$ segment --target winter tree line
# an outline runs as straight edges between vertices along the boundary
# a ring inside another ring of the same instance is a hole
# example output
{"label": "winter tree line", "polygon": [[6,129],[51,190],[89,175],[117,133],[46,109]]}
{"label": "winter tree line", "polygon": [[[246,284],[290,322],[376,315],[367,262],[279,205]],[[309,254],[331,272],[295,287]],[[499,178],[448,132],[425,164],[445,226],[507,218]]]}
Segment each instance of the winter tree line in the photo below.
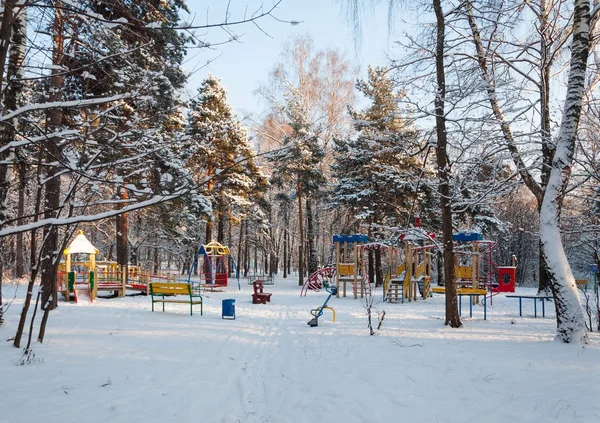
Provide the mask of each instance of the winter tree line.
{"label": "winter tree line", "polygon": [[[452,231],[481,231],[485,238],[497,241],[495,261],[508,266],[514,254],[518,259],[517,281],[554,293],[557,314],[557,336],[566,342],[585,340],[585,322],[573,275],[589,277],[589,264],[598,263],[598,104],[597,9],[588,1],[422,1],[409,3],[418,20],[394,50],[389,63],[370,66],[362,79],[351,55],[332,49],[319,50],[308,36],[287,39],[279,60],[255,92],[263,105],[261,112],[242,118],[234,114],[218,76],[208,76],[189,100],[182,95],[189,75],[182,70],[187,51],[209,49],[236,39],[235,28],[273,17],[286,0],[266,4],[253,13],[199,25],[184,20],[184,0],[122,0],[42,1],[5,0],[0,31],[1,116],[0,121],[0,279],[27,278],[30,285],[20,324],[24,326],[37,279],[40,283],[39,307],[43,312],[39,340],[43,340],[48,313],[57,306],[56,273],[62,250],[80,228],[108,259],[157,271],[168,268],[185,274],[199,245],[215,240],[229,246],[244,276],[255,273],[278,274],[301,281],[332,259],[331,238],[334,233],[365,233],[374,241],[392,242],[417,219],[441,241],[436,274],[446,287],[446,325],[460,327],[455,287]],[[359,29],[368,2],[349,0],[342,2],[350,23]],[[402,18],[398,1],[388,0],[391,23]],[[381,257],[368,257],[374,262],[372,280],[382,281]],[[227,39],[210,39],[209,27],[225,28]],[[6,308],[12,299],[1,297]]]}

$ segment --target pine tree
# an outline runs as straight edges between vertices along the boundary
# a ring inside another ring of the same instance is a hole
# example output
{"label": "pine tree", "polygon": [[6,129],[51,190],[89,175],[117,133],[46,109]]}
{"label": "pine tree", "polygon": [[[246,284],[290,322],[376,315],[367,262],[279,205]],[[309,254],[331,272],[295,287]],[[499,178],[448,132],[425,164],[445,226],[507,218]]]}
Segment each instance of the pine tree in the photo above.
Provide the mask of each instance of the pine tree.
{"label": "pine tree", "polygon": [[206,228],[206,242],[210,242],[214,236],[213,231],[216,220],[217,226],[217,242],[223,242],[225,222],[229,220],[229,224],[234,213],[239,213],[251,205],[250,199],[258,197],[266,187],[267,180],[254,161],[254,152],[247,138],[247,133],[234,115],[226,97],[226,91],[216,76],[209,75],[202,83],[195,98],[191,100],[186,133],[190,137],[186,147],[187,155],[187,166],[192,169],[198,182],[206,184],[203,193],[209,198],[214,213]]}
{"label": "pine tree", "polygon": [[423,178],[430,175],[423,172],[417,153],[424,149],[418,132],[403,113],[398,104],[402,94],[395,91],[393,83],[388,77],[385,69],[368,67],[368,81],[358,81],[357,89],[372,103],[365,111],[350,110],[358,136],[352,139],[336,140],[334,147],[335,153],[335,162],[332,167],[336,182],[331,195],[331,205],[348,208],[357,221],[372,224],[400,225],[409,224],[407,217],[428,209],[427,204],[431,202],[431,191]]}
{"label": "pine tree", "polygon": [[[180,66],[183,60],[186,38],[174,30],[165,28],[175,26],[179,21],[179,12],[184,6],[182,2],[177,0],[162,1],[144,0],[136,2],[135,6],[115,0],[91,0],[88,6],[91,11],[110,21],[127,20],[128,26],[108,27],[99,22],[84,26],[81,32],[88,42],[80,55],[76,59],[81,70],[73,75],[72,85],[81,90],[82,96],[131,94],[125,105],[101,120],[107,131],[100,135],[102,148],[114,138],[112,134],[120,132],[127,141],[122,148],[110,148],[101,160],[112,161],[132,150],[151,152],[160,145],[170,143],[181,119],[177,108],[179,104],[177,90],[181,89],[186,79]],[[140,174],[138,166],[121,167],[120,171],[124,184],[115,188],[115,196],[122,201],[116,205],[120,208],[125,206],[131,193],[125,186],[159,178],[154,168]],[[125,267],[128,263],[128,236],[127,213],[116,216],[117,262]],[[158,22],[163,28],[150,31],[146,26]],[[159,159],[166,154],[162,152],[153,159]],[[127,52],[125,61],[119,52]],[[94,112],[101,114],[102,108]]]}

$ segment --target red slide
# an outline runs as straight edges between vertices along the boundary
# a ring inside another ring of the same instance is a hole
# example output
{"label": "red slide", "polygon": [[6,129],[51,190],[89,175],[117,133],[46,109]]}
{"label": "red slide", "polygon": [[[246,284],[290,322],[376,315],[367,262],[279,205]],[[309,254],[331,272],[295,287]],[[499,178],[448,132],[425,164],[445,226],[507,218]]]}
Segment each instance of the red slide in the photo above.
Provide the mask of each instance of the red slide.
{"label": "red slide", "polygon": [[93,303],[91,292],[90,285],[85,283],[85,288],[82,287],[83,284],[76,284],[75,287],[74,291],[75,299],[75,303],[79,303],[81,299],[83,303]]}
{"label": "red slide", "polygon": [[308,290],[312,290],[316,292],[323,288],[323,281],[327,280],[331,281],[335,277],[336,271],[336,267],[327,267],[320,269],[309,276],[306,280],[302,288],[300,296],[306,296]]}

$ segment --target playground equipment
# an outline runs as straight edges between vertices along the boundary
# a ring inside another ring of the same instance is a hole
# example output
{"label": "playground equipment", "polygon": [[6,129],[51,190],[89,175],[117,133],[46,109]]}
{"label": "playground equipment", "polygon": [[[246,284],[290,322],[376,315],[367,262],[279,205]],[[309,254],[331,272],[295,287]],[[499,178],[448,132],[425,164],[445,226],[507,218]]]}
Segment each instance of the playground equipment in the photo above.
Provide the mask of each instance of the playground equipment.
{"label": "playground equipment", "polygon": [[300,296],[306,296],[308,289],[317,292],[324,287],[327,288],[332,286],[335,280],[336,292],[335,296],[339,298],[340,286],[343,286],[343,296],[346,297],[348,283],[352,285],[352,291],[355,299],[358,298],[359,292],[362,299],[365,295],[371,295],[371,287],[370,282],[364,271],[363,261],[364,257],[364,250],[359,247],[369,240],[366,235],[334,235],[332,250],[335,249],[336,259],[336,263],[318,270],[309,276],[305,281],[301,290]]}
{"label": "playground equipment", "polygon": [[[497,266],[493,260],[493,250],[497,244],[496,241],[484,240],[482,234],[477,232],[467,233],[461,232],[453,235],[453,239],[456,243],[455,266],[455,276],[458,288],[482,289],[487,291],[490,298],[490,305],[493,301],[493,296],[499,293],[510,293],[515,292],[516,278],[516,256],[512,260],[512,266]],[[472,297],[473,304],[479,303],[479,297]]]}
{"label": "playground equipment", "polygon": [[[99,252],[84,235],[83,231],[79,231],[76,237],[64,251],[65,261],[59,264],[57,283],[57,291],[61,293],[67,301],[70,301],[72,295],[75,302],[79,302],[79,295],[84,294],[92,301],[96,298],[97,287],[95,283],[96,269],[95,257]],[[88,260],[73,260],[73,255],[86,255]]]}
{"label": "playground equipment", "polygon": [[343,287],[343,297],[346,297],[347,291],[347,284],[351,283],[354,299],[358,298],[359,288],[361,299],[366,295],[371,295],[370,282],[361,271],[359,246],[369,241],[366,235],[333,235],[333,243],[335,244],[336,258],[336,262],[335,266],[336,270],[335,277],[336,295],[339,299],[340,289],[341,284]]}
{"label": "playground equipment", "polygon": [[[389,269],[384,281],[384,301],[393,302],[408,300],[409,302],[417,299],[418,291],[422,299],[426,299],[431,296],[431,264],[432,250],[438,247],[433,242],[435,235],[422,229],[417,219],[417,226],[412,228],[400,237],[405,246],[404,250],[396,249],[391,249],[389,256]],[[405,257],[400,257],[403,251]]]}
{"label": "playground equipment", "polygon": [[[515,292],[516,278],[516,257],[513,256],[512,266],[497,266],[493,260],[493,250],[497,244],[496,241],[484,240],[482,234],[477,232],[461,232],[453,234],[455,244],[455,278],[457,289],[471,292],[486,292],[492,305],[493,296],[499,293],[506,293]],[[436,287],[432,290],[437,293],[445,293],[444,287]],[[473,304],[479,303],[479,296],[474,294],[471,298]]]}
{"label": "playground equipment", "polygon": [[337,294],[337,287],[333,286],[331,287],[327,287],[326,289],[329,294],[322,306],[316,308],[311,310],[310,312],[313,317],[307,324],[311,327],[315,327],[318,326],[318,318],[323,315],[325,309],[329,309],[332,313],[332,318],[333,322],[336,322],[336,314],[335,310],[331,307],[327,306],[328,303],[332,296]]}
{"label": "playground equipment", "polygon": [[[161,281],[166,282],[170,281],[157,280],[157,275],[152,275],[148,272],[144,272],[140,266],[134,265],[122,266],[113,261],[104,260],[100,261],[96,261],[97,277],[97,289],[100,291],[122,291],[124,296],[127,289],[137,291],[147,295],[149,294],[149,283]],[[173,278],[173,283],[176,281]]]}
{"label": "playground equipment", "polygon": [[[158,281],[171,282],[170,278],[164,279],[144,271],[138,266],[131,265],[125,266],[120,266],[116,262],[104,260],[95,260],[99,252],[85,236],[82,230],[77,235],[68,248],[64,249],[65,260],[59,264],[57,276],[57,291],[61,293],[67,301],[73,300],[78,302],[82,292],[88,294],[91,301],[96,300],[99,291],[111,291],[117,296],[125,296],[127,290],[133,290],[147,295],[149,291],[149,283]],[[81,255],[86,255],[85,259],[81,260]],[[177,282],[173,276],[172,283]]]}
{"label": "playground equipment", "polygon": [[309,276],[305,281],[301,290],[300,296],[306,296],[308,290],[318,292],[324,287],[326,288],[332,285],[333,280],[335,277],[337,268],[334,266],[329,266],[318,270]]}
{"label": "playground equipment", "polygon": [[191,279],[195,267],[198,266],[200,277],[200,286],[204,288],[213,291],[217,288],[223,288],[228,286],[229,271],[228,266],[228,260],[230,259],[233,265],[238,283],[238,288],[241,289],[239,278],[239,271],[235,261],[231,255],[228,247],[224,246],[217,242],[211,242],[200,247],[195,256],[189,272],[188,283],[192,283]]}

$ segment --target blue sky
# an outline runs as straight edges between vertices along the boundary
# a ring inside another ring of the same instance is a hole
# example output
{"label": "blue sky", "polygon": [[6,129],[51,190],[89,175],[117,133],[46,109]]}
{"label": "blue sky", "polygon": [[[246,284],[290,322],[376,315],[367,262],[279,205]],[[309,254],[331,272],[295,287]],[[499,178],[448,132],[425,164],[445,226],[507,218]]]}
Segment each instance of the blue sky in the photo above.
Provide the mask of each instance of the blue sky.
{"label": "blue sky", "polygon": [[[203,78],[210,73],[220,77],[228,92],[228,100],[240,117],[247,113],[260,111],[259,99],[252,93],[261,82],[266,82],[269,72],[278,58],[284,42],[292,35],[311,35],[317,49],[333,48],[342,50],[359,66],[363,76],[368,64],[387,64],[386,56],[393,37],[388,36],[387,15],[387,8],[383,6],[374,8],[363,20],[363,32],[359,50],[355,48],[353,28],[340,8],[340,0],[284,0],[274,14],[280,19],[302,21],[302,23],[294,26],[276,21],[268,16],[258,23],[268,36],[251,24],[235,27],[235,33],[241,37],[239,42],[230,43],[211,50],[203,49],[192,49],[188,54],[184,68],[189,71],[196,70],[190,78],[188,91],[193,94]],[[228,0],[188,0],[188,5],[196,24],[212,23],[223,21]],[[248,14],[259,8],[262,3],[266,9],[274,0],[232,0],[230,6],[231,20],[242,19],[247,8]],[[226,40],[230,37],[223,29],[215,29],[207,32],[198,31],[196,35],[205,34],[201,39],[212,43]],[[206,61],[219,57],[207,66]]]}

